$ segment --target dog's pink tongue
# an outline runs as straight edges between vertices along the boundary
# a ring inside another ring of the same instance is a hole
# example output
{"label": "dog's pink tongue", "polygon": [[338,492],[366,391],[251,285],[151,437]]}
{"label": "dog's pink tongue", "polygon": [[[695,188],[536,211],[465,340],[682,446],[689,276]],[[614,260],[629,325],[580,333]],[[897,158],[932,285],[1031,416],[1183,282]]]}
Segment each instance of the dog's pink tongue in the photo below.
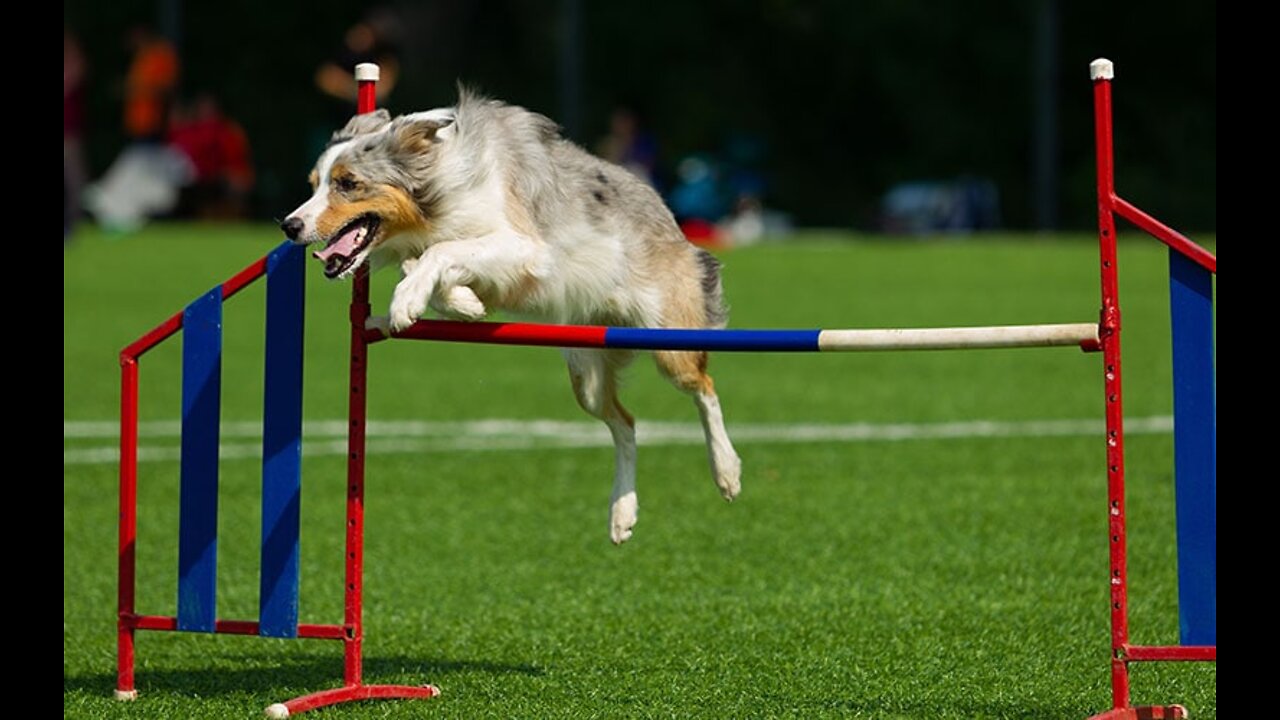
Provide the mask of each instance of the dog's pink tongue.
{"label": "dog's pink tongue", "polygon": [[346,232],[331,244],[324,248],[313,253],[313,257],[322,261],[328,261],[330,257],[335,256],[350,258],[356,253],[357,239],[361,226],[356,226]]}

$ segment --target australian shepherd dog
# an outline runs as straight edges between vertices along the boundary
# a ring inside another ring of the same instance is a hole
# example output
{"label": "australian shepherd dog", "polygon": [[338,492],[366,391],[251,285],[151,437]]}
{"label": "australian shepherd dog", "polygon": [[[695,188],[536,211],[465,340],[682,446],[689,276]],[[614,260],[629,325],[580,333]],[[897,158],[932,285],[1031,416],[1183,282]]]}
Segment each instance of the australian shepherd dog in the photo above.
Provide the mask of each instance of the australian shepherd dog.
{"label": "australian shepherd dog", "polygon": [[[548,322],[662,328],[722,328],[727,320],[717,259],[688,242],[657,193],[629,171],[601,160],[560,136],[558,125],[542,115],[463,91],[455,107],[392,117],[385,111],[356,116],[334,136],[309,175],[314,194],[284,220],[281,227],[293,242],[318,245],[315,253],[329,279],[346,278],[367,261],[374,268],[396,264],[403,271],[386,316],[370,318],[371,327],[398,332],[416,322],[428,307],[452,319],[479,320],[497,309]],[[573,391],[582,409],[608,426],[617,452],[608,528],[614,544],[629,540],[637,519],[635,425],[618,398],[618,375],[633,358],[634,350],[564,349]],[[733,500],[740,492],[740,460],[727,434],[704,352],[658,351],[654,353],[659,372],[694,400],[701,418],[713,478],[723,498]]]}

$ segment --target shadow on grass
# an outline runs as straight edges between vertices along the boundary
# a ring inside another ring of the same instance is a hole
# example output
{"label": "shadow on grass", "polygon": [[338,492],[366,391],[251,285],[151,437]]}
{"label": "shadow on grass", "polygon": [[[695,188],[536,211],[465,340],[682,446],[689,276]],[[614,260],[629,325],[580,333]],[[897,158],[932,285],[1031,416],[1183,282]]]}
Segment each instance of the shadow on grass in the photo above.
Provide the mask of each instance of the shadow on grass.
{"label": "shadow on grass", "polygon": [[[311,692],[340,686],[342,682],[342,662],[340,658],[299,659],[277,664],[257,655],[242,656],[243,667],[137,669],[136,681],[140,692],[172,692],[185,695],[195,692],[208,696],[296,691]],[[440,677],[461,673],[544,675],[544,671],[535,665],[484,661],[435,659],[405,656],[383,656],[364,658],[364,681],[370,684],[418,684],[433,683]],[[116,672],[64,675],[64,693],[77,692],[110,695],[116,684]]]}

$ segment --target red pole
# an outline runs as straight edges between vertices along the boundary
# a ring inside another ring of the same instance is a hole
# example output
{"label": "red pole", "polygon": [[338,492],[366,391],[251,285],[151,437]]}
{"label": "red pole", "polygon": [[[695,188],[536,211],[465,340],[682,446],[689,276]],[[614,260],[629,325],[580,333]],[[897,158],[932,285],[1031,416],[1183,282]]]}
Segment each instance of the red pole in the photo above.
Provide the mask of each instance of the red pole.
{"label": "red pole", "polygon": [[[366,266],[359,269],[354,278],[350,310],[351,342],[349,402],[349,445],[346,519],[344,676],[345,684],[349,686],[362,684],[362,600],[365,450],[367,347],[365,339],[365,323],[370,313],[368,271]],[[373,112],[376,106],[376,83],[378,79],[378,66],[371,64],[361,64],[354,69],[358,86],[357,112],[361,114]]]}
{"label": "red pole", "polygon": [[1121,370],[1120,315],[1118,288],[1117,252],[1114,215],[1116,200],[1113,160],[1111,95],[1112,63],[1104,59],[1094,60],[1090,67],[1094,88],[1099,237],[1100,244],[1102,304],[1100,326],[1100,338],[1104,355],[1104,382],[1106,417],[1107,467],[1109,512],[1111,651],[1113,706],[1117,709],[1130,707],[1130,693],[1126,651],[1128,640],[1126,538]]}
{"label": "red pole", "polygon": [[376,109],[376,87],[379,77],[379,68],[376,64],[368,63],[362,63],[356,67],[355,74],[358,85],[357,102],[357,114],[373,113]]}
{"label": "red pole", "polygon": [[123,353],[120,358],[121,372],[120,483],[119,494],[118,585],[118,670],[116,698],[131,700],[137,697],[134,682],[134,651],[135,629],[131,621],[135,611],[136,528],[136,509],[138,394],[138,366],[136,357]]}

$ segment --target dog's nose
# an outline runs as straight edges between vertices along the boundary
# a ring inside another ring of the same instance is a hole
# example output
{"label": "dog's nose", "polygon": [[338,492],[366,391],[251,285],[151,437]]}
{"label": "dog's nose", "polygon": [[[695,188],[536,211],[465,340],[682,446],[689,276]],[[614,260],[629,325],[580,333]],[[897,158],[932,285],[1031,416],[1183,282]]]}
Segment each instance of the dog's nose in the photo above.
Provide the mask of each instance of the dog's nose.
{"label": "dog's nose", "polygon": [[296,241],[303,230],[305,224],[300,218],[294,217],[290,217],[281,223],[280,228],[291,241]]}

